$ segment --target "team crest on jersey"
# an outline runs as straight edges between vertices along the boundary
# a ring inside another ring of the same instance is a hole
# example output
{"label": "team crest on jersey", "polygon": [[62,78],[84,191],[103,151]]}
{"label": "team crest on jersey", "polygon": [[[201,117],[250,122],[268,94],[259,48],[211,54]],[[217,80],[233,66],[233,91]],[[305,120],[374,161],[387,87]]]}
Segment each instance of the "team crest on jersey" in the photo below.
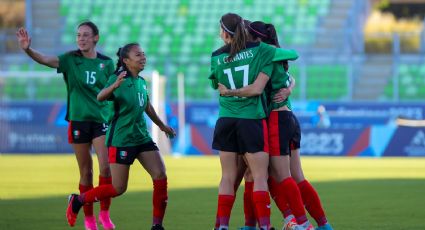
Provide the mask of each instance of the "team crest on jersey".
{"label": "team crest on jersey", "polygon": [[126,158],[128,154],[127,151],[120,151],[120,155],[119,153],[121,159],[125,159]]}
{"label": "team crest on jersey", "polygon": [[100,63],[99,65],[99,69],[102,70],[105,68],[105,64],[104,63]]}
{"label": "team crest on jersey", "polygon": [[79,138],[80,134],[80,131],[78,130],[74,130],[73,132],[74,138]]}

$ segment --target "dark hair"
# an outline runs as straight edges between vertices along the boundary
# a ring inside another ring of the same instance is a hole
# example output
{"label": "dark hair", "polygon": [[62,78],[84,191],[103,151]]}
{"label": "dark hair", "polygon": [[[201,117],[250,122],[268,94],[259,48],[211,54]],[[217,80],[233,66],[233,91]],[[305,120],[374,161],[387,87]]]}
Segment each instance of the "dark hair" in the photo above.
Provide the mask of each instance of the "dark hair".
{"label": "dark hair", "polygon": [[81,26],[86,26],[90,27],[92,31],[94,36],[99,35],[99,31],[98,27],[92,22],[90,21],[87,21],[80,23],[78,26],[79,29]]}
{"label": "dark hair", "polygon": [[[253,39],[254,41],[258,38],[260,38],[262,42],[276,46],[276,47],[280,47],[276,30],[273,24],[267,24],[263,22],[259,21],[255,21],[255,22],[250,23],[247,27],[249,33]],[[281,62],[286,72],[289,70],[289,65],[287,60]]]}
{"label": "dark hair", "polygon": [[252,36],[253,40],[255,40],[258,38],[260,38],[262,42],[273,45],[277,47],[280,47],[276,30],[273,24],[267,24],[263,22],[259,21],[256,21],[251,23],[247,26],[249,34]]}
{"label": "dark hair", "polygon": [[228,58],[231,59],[235,56],[238,52],[246,47],[247,37],[247,36],[244,24],[244,20],[239,15],[232,13],[227,13],[221,17],[220,24],[223,30],[229,34],[232,38],[230,45],[230,53]]}
{"label": "dark hair", "polygon": [[130,49],[134,46],[141,46],[137,43],[129,43],[124,46],[119,48],[116,54],[118,57],[115,73],[118,73],[125,70],[127,71],[128,69],[124,62],[123,61],[124,58],[128,58],[129,56]]}

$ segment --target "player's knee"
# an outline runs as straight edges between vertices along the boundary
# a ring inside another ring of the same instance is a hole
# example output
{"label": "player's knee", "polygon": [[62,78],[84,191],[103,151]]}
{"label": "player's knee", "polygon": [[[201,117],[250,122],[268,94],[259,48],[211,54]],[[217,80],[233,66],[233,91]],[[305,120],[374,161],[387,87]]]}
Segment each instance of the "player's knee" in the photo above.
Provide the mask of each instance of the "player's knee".
{"label": "player's knee", "polygon": [[127,188],[127,186],[125,185],[117,185],[119,186],[114,186],[115,189],[117,193],[117,197],[118,196],[126,192]]}
{"label": "player's knee", "polygon": [[159,180],[167,178],[166,172],[165,168],[162,169],[154,170],[151,174],[152,179],[155,180]]}
{"label": "player's knee", "polygon": [[105,166],[100,166],[100,175],[104,177],[110,177],[111,175],[111,171],[109,165],[109,164]]}

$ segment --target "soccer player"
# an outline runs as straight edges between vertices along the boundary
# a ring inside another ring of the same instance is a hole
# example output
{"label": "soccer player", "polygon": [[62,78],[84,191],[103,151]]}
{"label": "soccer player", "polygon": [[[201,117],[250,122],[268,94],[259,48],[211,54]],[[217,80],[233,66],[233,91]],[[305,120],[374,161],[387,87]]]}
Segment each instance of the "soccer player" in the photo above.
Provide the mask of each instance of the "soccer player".
{"label": "soccer player", "polygon": [[157,146],[153,141],[148,131],[144,116],[144,112],[148,115],[155,124],[170,137],[175,137],[175,131],[170,127],[164,124],[156,113],[150,102],[148,94],[146,82],[139,74],[144,68],[146,63],[146,58],[143,51],[137,43],[130,43],[121,48],[117,53],[119,57],[117,67],[115,74],[110,77],[104,89],[99,93],[97,97],[99,101],[109,100],[113,101],[114,107],[114,115],[107,134],[107,142],[112,178],[112,184],[102,185],[79,195],[74,194],[70,195],[68,207],[66,213],[67,219],[70,226],[74,225],[80,208],[85,204],[118,196],[124,193],[127,188],[130,166],[136,158],[150,175],[153,182],[153,213],[152,230],[164,230],[162,224],[168,199],[167,188],[167,179],[165,166]]}
{"label": "soccer player", "polygon": [[[219,118],[215,127],[212,148],[219,151],[222,175],[219,187],[218,208],[219,230],[228,230],[230,216],[235,198],[235,191],[234,187],[237,176],[237,168],[238,154],[243,154],[247,161],[254,180],[253,191],[253,200],[260,229],[265,230],[270,230],[270,200],[267,187],[268,167],[269,158],[268,153],[268,145],[265,101],[263,95],[252,97],[219,97]],[[248,42],[243,19],[238,15],[231,12],[222,16],[220,22],[220,35],[225,45],[212,53],[211,62],[211,73],[209,78],[213,88],[217,89],[219,83],[223,84],[232,89],[240,88],[253,83],[258,76],[265,75],[267,79],[272,71],[272,62],[275,52],[275,48],[266,44],[257,42]]]}
{"label": "soccer player", "polygon": [[[271,162],[271,167],[270,190],[272,196],[285,217],[285,228],[290,230],[293,225],[293,217],[292,213],[302,213],[299,204],[294,207],[300,210],[295,210],[291,204],[291,197],[279,195],[285,190],[284,182],[279,183],[275,180],[282,177],[278,175],[283,168],[287,168],[290,164],[290,174],[295,180],[301,193],[304,204],[311,215],[316,221],[319,227],[316,229],[324,229],[328,230],[333,228],[327,222],[318,194],[304,177],[301,165],[299,150],[300,146],[301,133],[298,121],[291,110],[291,104],[288,97],[294,86],[294,79],[288,74],[288,62],[284,61],[276,64],[281,65],[275,68],[271,80],[271,86],[268,90],[275,99],[271,104],[272,111],[268,119],[270,144]],[[254,38],[258,38],[265,42],[279,47],[277,35],[273,25],[260,22],[255,22],[250,24],[249,31]],[[276,161],[278,154],[282,155],[291,153],[290,162],[280,160]],[[248,95],[249,87],[240,90],[239,95]],[[236,94],[227,92],[224,86],[220,86],[221,93],[231,95]],[[251,87],[264,87],[256,81]],[[293,183],[289,177],[283,181],[291,181],[292,190],[295,191]],[[287,176],[288,170],[284,169],[285,174]],[[298,224],[300,218],[296,215]],[[285,205],[289,202],[290,206]],[[291,213],[290,207],[293,209]],[[244,90],[248,91],[241,93]]]}
{"label": "soccer player", "polygon": [[[93,146],[97,155],[100,170],[99,181],[99,185],[107,184],[111,183],[110,169],[108,161],[107,149],[105,145],[105,134],[108,128],[107,124],[109,117],[110,105],[106,102],[100,102],[95,99],[97,95],[107,82],[107,78],[113,73],[114,69],[113,61],[108,57],[96,52],[96,45],[99,39],[99,31],[97,27],[93,22],[88,21],[79,24],[76,40],[78,46],[77,50],[68,52],[59,56],[48,56],[37,51],[31,47],[31,38],[23,27],[17,31],[17,39],[20,46],[29,57],[41,64],[52,68],[56,68],[58,73],[63,73],[64,79],[67,89],[67,114],[65,119],[69,121],[68,132],[68,141],[72,146],[75,153],[80,172],[79,189],[81,193],[85,192],[93,188],[93,164],[90,152],[91,147]],[[105,229],[115,229],[114,224],[110,221],[109,210],[111,199],[105,199],[100,204],[99,220]],[[97,230],[96,218],[93,213],[93,204],[87,203],[84,207],[85,218],[84,222],[86,230]]]}

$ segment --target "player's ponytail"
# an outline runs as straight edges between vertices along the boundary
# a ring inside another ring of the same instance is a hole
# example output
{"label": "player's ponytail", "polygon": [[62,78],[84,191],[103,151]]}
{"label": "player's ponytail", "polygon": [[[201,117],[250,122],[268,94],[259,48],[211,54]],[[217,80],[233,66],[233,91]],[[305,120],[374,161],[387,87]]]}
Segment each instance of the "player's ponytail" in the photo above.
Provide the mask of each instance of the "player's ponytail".
{"label": "player's ponytail", "polygon": [[273,45],[277,47],[280,47],[276,30],[273,24],[265,24],[265,28],[267,32],[267,38],[265,42],[269,44]]}
{"label": "player's ponytail", "polygon": [[126,65],[123,60],[125,59],[123,58],[128,58],[129,56],[130,49],[134,46],[139,46],[139,44],[137,43],[129,43],[124,46],[119,48],[116,54],[118,57],[117,63],[116,65],[115,74],[119,75],[118,74],[123,71],[128,71],[128,69]]}
{"label": "player's ponytail", "polygon": [[236,54],[246,47],[246,43],[248,39],[245,28],[244,21],[239,15],[232,13],[227,13],[221,17],[220,23],[223,30],[230,35],[231,39],[230,46],[230,51],[228,59],[232,59]]}

